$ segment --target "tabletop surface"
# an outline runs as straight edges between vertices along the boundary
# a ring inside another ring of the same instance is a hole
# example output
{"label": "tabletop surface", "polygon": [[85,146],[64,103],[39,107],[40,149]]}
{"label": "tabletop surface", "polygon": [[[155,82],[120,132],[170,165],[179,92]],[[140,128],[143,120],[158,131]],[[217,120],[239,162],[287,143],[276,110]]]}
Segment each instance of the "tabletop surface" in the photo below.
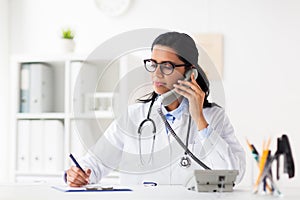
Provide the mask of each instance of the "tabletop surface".
{"label": "tabletop surface", "polygon": [[165,199],[163,200],[170,199],[174,200],[179,199],[199,199],[203,200],[220,199],[224,200],[239,199],[269,199],[300,200],[300,193],[297,188],[291,188],[282,190],[283,196],[280,198],[273,196],[269,194],[261,195],[263,194],[253,194],[250,189],[236,189],[232,192],[217,193],[207,193],[191,191],[187,190],[185,187],[177,185],[175,186],[169,186],[165,185],[149,187],[142,186],[138,186],[126,187],[132,189],[132,191],[110,192],[63,192],[52,188],[52,185],[41,184],[37,185],[8,184],[0,184],[0,200],[15,199],[31,200],[40,199],[49,199],[54,200],[63,199],[70,200],[83,199],[87,200],[92,199],[123,199],[121,200],[128,199]]}

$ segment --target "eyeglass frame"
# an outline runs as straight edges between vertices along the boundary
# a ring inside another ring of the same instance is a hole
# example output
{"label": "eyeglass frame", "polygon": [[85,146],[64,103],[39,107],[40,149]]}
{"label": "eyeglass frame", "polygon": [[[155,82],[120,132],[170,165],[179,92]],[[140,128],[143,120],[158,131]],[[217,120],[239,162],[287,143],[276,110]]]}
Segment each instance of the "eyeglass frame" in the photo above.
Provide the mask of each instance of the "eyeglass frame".
{"label": "eyeglass frame", "polygon": [[[176,64],[170,61],[164,61],[160,63],[157,63],[157,61],[153,59],[145,59],[143,60],[145,69],[149,72],[155,72],[158,66],[159,65],[161,73],[163,73],[165,75],[170,75],[175,71],[173,70],[177,67],[179,67],[186,66],[184,67],[192,66],[191,64],[187,63],[180,64]],[[171,64],[172,68],[173,66],[171,73],[167,74],[163,72],[161,65],[161,64],[165,64],[163,63],[167,63]],[[149,62],[149,61],[155,63],[155,67],[154,71],[148,71],[150,70],[146,67],[146,63]]]}

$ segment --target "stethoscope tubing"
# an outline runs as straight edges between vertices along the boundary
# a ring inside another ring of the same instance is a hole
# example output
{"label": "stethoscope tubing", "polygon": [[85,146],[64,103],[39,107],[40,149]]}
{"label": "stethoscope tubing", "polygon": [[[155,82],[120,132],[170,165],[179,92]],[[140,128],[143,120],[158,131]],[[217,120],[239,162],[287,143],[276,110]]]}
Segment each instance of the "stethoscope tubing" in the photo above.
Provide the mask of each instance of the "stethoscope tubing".
{"label": "stethoscope tubing", "polygon": [[210,168],[197,158],[188,148],[177,135],[168,122],[165,117],[163,113],[161,108],[158,108],[158,113],[161,117],[168,130],[169,130],[171,134],[179,144],[185,151],[185,153],[186,153],[196,162],[202,167],[207,170],[211,170],[211,168]]}
{"label": "stethoscope tubing", "polygon": [[150,118],[149,119],[149,114],[148,116],[145,120],[144,119],[141,123],[138,129],[139,145],[139,149],[140,161],[142,165],[145,165],[145,162],[142,156],[142,149],[141,145],[142,141],[141,142],[142,129],[143,125],[147,122],[151,122],[153,129],[152,134],[153,132],[153,138],[150,157],[147,163],[148,164],[150,164],[153,158],[154,148],[156,133],[156,126],[154,121]]}
{"label": "stethoscope tubing", "polygon": [[[151,122],[153,129],[152,131],[153,135],[153,140],[152,144],[150,157],[147,163],[150,164],[153,158],[154,148],[156,133],[156,126],[154,120],[150,118],[150,114],[152,110],[152,107],[154,103],[155,99],[152,99],[150,106],[148,111],[147,118],[143,120],[140,124],[138,128],[139,143],[139,147],[140,161],[142,165],[145,165],[145,162],[142,156],[141,140],[142,130],[143,125],[147,122]],[[188,145],[185,145],[182,141],[177,135],[168,122],[162,111],[161,107],[160,106],[157,110],[164,123],[166,127],[170,132],[171,134],[183,149],[184,149],[186,155],[187,154],[189,156],[197,163],[202,167],[205,169],[210,170],[212,170],[200,160],[189,150]]]}

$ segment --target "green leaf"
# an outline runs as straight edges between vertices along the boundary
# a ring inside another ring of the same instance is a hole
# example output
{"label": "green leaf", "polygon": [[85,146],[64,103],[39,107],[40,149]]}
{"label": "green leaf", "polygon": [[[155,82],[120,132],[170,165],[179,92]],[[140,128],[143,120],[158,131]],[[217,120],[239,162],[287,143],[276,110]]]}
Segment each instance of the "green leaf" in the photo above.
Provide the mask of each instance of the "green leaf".
{"label": "green leaf", "polygon": [[63,29],[62,32],[62,38],[67,39],[73,39],[74,37],[75,36],[73,31],[69,28],[65,29]]}

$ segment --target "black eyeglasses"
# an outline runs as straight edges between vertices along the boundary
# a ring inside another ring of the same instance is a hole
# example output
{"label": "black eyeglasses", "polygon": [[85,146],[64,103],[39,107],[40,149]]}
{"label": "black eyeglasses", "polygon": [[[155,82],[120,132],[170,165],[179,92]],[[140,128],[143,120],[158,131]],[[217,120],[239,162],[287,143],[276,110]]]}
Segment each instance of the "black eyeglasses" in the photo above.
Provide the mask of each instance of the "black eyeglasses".
{"label": "black eyeglasses", "polygon": [[161,72],[165,75],[169,75],[173,73],[175,67],[190,66],[190,64],[185,64],[187,63],[181,64],[175,64],[170,61],[166,61],[159,63],[152,59],[145,59],[144,62],[144,66],[146,70],[150,72],[154,72],[158,66],[159,64]]}

